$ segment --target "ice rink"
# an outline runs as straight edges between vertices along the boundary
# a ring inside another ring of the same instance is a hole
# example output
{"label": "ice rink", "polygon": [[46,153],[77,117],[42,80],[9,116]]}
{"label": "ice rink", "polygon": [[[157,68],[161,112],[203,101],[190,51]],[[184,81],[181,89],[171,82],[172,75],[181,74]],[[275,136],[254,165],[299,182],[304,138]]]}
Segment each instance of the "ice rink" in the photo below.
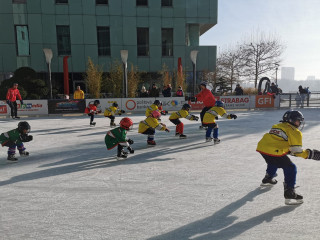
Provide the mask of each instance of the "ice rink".
{"label": "ice rink", "polygon": [[[266,165],[260,154],[255,151],[257,143],[270,128],[281,119],[285,110],[248,111],[235,112],[239,117],[235,120],[218,119],[220,144],[205,143],[205,130],[198,130],[199,122],[192,122],[184,119],[186,139],[179,139],[174,136],[175,126],[168,120],[168,116],[163,116],[162,120],[172,132],[157,132],[155,138],[158,146],[146,147],[146,136],[137,133],[138,122],[144,119],[143,115],[128,115],[134,122],[134,129],[126,135],[136,142],[131,146],[136,150],[126,161],[116,161],[116,149],[108,151],[104,143],[105,134],[110,129],[109,120],[100,115],[96,117],[97,127],[89,127],[89,118],[85,116],[21,118],[29,122],[34,141],[24,144],[31,155],[25,158],[19,157],[19,163],[7,163],[7,147],[2,147],[0,153],[0,240],[7,240],[65,240],[82,239],[139,240],[143,239],[182,240],[186,239],[207,240],[227,240],[286,239],[311,240],[320,239],[320,162],[291,157],[298,169],[297,180],[297,192],[304,196],[304,203],[299,206],[285,206],[283,194],[283,173],[281,168],[278,172],[278,184],[269,190],[261,190],[259,186],[265,174]],[[302,109],[306,122],[303,132],[303,148],[320,149],[320,109]],[[0,133],[16,128],[19,121],[1,118],[0,123]],[[122,117],[116,117],[117,124]]]}

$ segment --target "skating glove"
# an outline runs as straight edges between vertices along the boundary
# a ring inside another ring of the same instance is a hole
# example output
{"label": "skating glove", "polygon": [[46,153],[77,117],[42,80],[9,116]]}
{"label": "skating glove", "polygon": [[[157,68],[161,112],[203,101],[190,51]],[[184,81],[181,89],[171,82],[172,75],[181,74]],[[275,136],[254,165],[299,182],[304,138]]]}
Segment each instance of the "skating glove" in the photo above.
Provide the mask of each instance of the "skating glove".
{"label": "skating glove", "polygon": [[133,149],[130,147],[127,148],[130,153],[133,154],[134,153],[134,149]]}
{"label": "skating glove", "polygon": [[10,100],[6,100],[6,102],[9,106],[11,103],[11,101]]}
{"label": "skating glove", "polygon": [[23,100],[20,100],[21,106],[23,104]]}
{"label": "skating glove", "polygon": [[161,111],[161,115],[165,115],[169,112],[167,111],[163,111],[165,110]]}
{"label": "skating glove", "polygon": [[194,115],[192,115],[192,119],[196,121],[200,120],[198,119],[200,118]]}
{"label": "skating glove", "polygon": [[190,101],[192,102],[196,102],[197,100],[197,98],[195,97],[190,97]]}
{"label": "skating glove", "polygon": [[128,139],[127,141],[131,146],[134,142],[134,141],[130,139]]}
{"label": "skating glove", "polygon": [[33,136],[25,134],[21,134],[20,136],[20,140],[23,142],[28,142],[33,140]]}
{"label": "skating glove", "polygon": [[218,116],[215,116],[215,119],[218,120],[219,119]]}
{"label": "skating glove", "polygon": [[229,115],[231,119],[237,119],[237,115],[233,114],[231,114]]}
{"label": "skating glove", "polygon": [[313,149],[314,150],[308,149],[306,150],[309,152],[308,157],[308,159],[319,160],[320,160],[320,151]]}
{"label": "skating glove", "polygon": [[121,113],[125,113],[125,111],[123,110],[120,111]]}
{"label": "skating glove", "polygon": [[170,132],[170,131],[167,127],[165,130],[166,132]]}

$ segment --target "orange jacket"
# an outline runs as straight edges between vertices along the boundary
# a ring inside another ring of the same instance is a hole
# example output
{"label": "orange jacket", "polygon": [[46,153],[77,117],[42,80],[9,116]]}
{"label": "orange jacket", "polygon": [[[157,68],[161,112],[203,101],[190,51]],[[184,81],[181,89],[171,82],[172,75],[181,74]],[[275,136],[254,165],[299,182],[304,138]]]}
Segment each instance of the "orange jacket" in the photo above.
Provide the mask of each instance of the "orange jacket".
{"label": "orange jacket", "polygon": [[17,97],[18,97],[19,100],[22,100],[22,98],[18,89],[16,88],[10,88],[7,93],[6,100],[8,100],[12,102],[16,101]]}
{"label": "orange jacket", "polygon": [[93,104],[89,104],[87,108],[85,109],[85,113],[93,113],[93,114],[97,113],[97,106]]}

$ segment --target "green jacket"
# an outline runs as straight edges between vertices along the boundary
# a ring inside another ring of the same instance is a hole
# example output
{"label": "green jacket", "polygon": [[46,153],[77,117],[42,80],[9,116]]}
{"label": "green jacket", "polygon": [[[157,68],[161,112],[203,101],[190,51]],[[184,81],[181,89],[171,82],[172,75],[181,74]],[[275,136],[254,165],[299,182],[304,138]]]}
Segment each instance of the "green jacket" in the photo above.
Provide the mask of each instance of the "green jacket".
{"label": "green jacket", "polygon": [[120,127],[119,127],[112,130],[108,131],[105,137],[105,143],[107,147],[108,151],[109,150],[117,146],[118,144],[123,143],[128,145],[129,146],[127,143],[126,137],[127,131],[124,129]]}
{"label": "green jacket", "polygon": [[0,137],[0,142],[3,147],[5,143],[9,141],[11,141],[15,143],[16,144],[21,144],[22,142],[20,138],[20,131],[19,133],[18,129],[15,129],[11,130],[7,132],[1,134]]}

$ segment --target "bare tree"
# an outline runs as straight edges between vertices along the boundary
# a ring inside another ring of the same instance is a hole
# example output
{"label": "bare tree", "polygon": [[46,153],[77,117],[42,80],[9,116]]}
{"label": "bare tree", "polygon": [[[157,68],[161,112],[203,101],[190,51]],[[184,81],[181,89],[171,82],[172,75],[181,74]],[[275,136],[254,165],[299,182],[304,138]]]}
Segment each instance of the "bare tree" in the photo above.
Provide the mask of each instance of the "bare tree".
{"label": "bare tree", "polygon": [[224,80],[228,82],[230,86],[232,91],[233,84],[237,81],[239,81],[240,78],[245,75],[245,70],[248,63],[247,60],[246,53],[247,52],[243,51],[242,46],[238,45],[236,48],[232,49],[230,48],[220,53],[217,59],[217,67],[216,71],[218,76],[223,78]]}
{"label": "bare tree", "polygon": [[242,50],[246,60],[245,75],[249,77],[254,79],[255,88],[257,87],[258,79],[262,76],[274,71],[276,66],[281,64],[281,56],[285,48],[281,43],[280,40],[273,36],[266,37],[261,33],[258,39],[256,40],[253,39],[242,44]]}

